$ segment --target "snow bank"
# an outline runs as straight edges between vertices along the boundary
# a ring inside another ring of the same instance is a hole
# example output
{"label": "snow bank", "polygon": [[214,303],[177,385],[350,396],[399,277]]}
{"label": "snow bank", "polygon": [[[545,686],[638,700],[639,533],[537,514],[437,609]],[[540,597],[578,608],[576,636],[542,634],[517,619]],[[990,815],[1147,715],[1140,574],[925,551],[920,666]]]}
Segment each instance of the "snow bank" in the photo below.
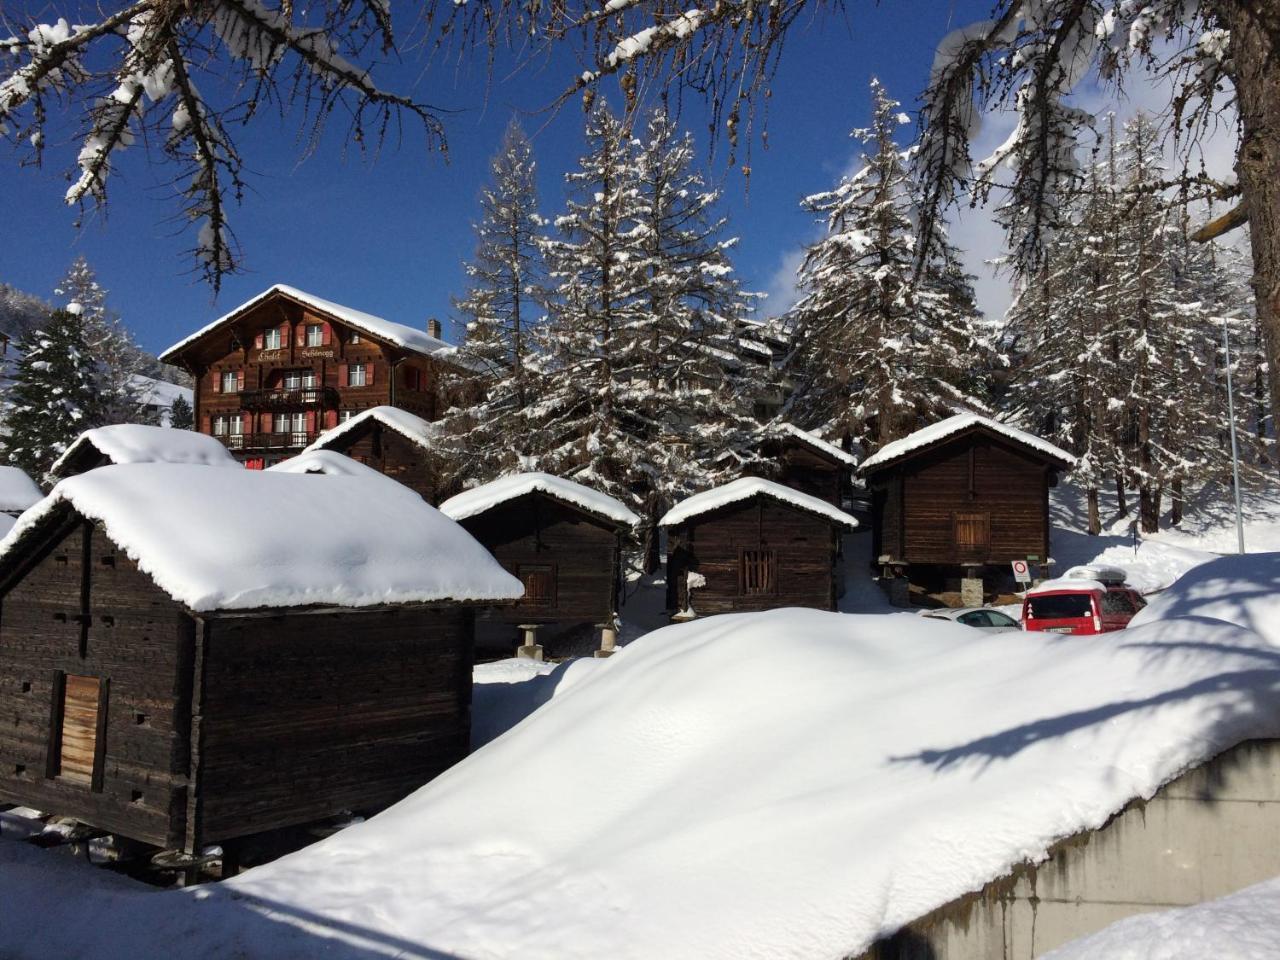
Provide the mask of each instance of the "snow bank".
{"label": "snow bank", "polygon": [[176,353],[272,296],[281,294],[303,304],[319,313],[376,338],[415,352],[445,359],[456,364],[466,365],[465,359],[459,355],[457,348],[416,328],[395,322],[322,298],[285,284],[276,284],[216,320],[171,346],[159,356],[162,361],[170,361]]}
{"label": "snow bank", "polygon": [[50,469],[51,476],[60,476],[64,468],[87,447],[92,447],[115,464],[152,463],[189,464],[243,469],[224,445],[212,436],[188,430],[137,424],[116,424],[91,429],[81,434],[54,463]]}
{"label": "snow bank", "polygon": [[518,724],[540,707],[607,663],[607,659],[581,658],[555,664],[523,659],[512,658],[478,665],[473,670],[473,687],[471,743],[473,751],[492,741]]}
{"label": "snow bank", "polygon": [[1280,735],[1280,672],[1268,644],[1239,626],[1178,619],[1098,637],[982,632],[909,614],[860,616],[791,609],[697,621],[650,633],[591,670],[513,729],[382,815],[217,887],[157,894],[68,896],[65,881],[0,870],[0,903],[17,884],[37,909],[0,921],[0,954],[75,957],[91,942],[95,957],[156,957],[187,953],[216,958],[423,956],[553,958],[810,958],[855,955],[877,938],[1001,875],[1017,862],[1042,858],[1053,841],[1101,824],[1134,797],[1148,796],[1179,773],[1246,738]]}
{"label": "snow bank", "polygon": [[337,441],[373,419],[422,447],[431,448],[434,440],[439,434],[439,427],[409,412],[390,406],[378,406],[361,412],[348,420],[324,432],[319,438],[306,448],[304,452],[329,448]]}
{"label": "snow bank", "polygon": [[1058,460],[1068,467],[1076,465],[1076,458],[1048,441],[1007,424],[972,413],[962,413],[921,429],[901,439],[887,444],[874,454],[862,462],[859,472],[865,475],[872,468],[882,466],[910,453],[972,428],[978,427],[987,429],[1021,445],[1031,448]]}
{"label": "snow bank", "polygon": [[753,477],[745,477],[697,494],[678,503],[660,519],[659,526],[674,526],[727,505],[762,495],[802,510],[820,515],[849,530],[857,528],[858,522],[855,518],[821,499],[769,480]]}
{"label": "snow bank", "polygon": [[1128,917],[1094,934],[1067,944],[1043,956],[1041,960],[1241,960],[1274,960],[1280,940],[1280,877],[1253,886],[1226,897],[1189,907]]}
{"label": "snow bank", "polygon": [[310,476],[281,471],[211,470],[204,466],[147,463],[107,466],[61,481],[44,501],[25,513],[0,543],[0,564],[21,547],[23,539],[65,503],[105,526],[108,535],[170,596],[196,611],[326,604],[351,607],[403,602],[516,599],[523,589],[476,540],[409,489],[372,471],[358,476]]}
{"label": "snow bank", "polygon": [[0,466],[0,513],[21,513],[42,499],[44,495],[37,484],[20,468],[12,466]]}
{"label": "snow bank", "polygon": [[1151,598],[1148,606],[1135,617],[1131,624],[1139,625],[1185,617],[1210,618],[1236,624],[1255,631],[1274,644],[1280,645],[1280,552],[1221,557],[1191,569],[1164,592]]}
{"label": "snow bank", "polygon": [[640,518],[619,500],[579,483],[542,472],[529,472],[510,475],[461,493],[445,501],[440,507],[441,512],[455,520],[460,520],[480,514],[502,504],[534,492],[539,492],[581,508],[587,512],[631,529],[640,522]]}

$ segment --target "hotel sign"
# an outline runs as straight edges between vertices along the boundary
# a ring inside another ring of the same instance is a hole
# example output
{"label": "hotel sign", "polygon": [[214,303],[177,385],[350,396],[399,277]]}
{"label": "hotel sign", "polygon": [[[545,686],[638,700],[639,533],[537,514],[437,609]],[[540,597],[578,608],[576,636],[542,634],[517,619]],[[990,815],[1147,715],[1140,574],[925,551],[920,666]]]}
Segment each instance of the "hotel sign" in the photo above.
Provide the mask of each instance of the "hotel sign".
{"label": "hotel sign", "polygon": [[333,359],[335,354],[333,349],[306,348],[299,351],[297,356],[302,359]]}
{"label": "hotel sign", "polygon": [[262,349],[258,355],[258,360],[262,362],[268,362],[280,360],[284,358],[284,350],[280,348]]}

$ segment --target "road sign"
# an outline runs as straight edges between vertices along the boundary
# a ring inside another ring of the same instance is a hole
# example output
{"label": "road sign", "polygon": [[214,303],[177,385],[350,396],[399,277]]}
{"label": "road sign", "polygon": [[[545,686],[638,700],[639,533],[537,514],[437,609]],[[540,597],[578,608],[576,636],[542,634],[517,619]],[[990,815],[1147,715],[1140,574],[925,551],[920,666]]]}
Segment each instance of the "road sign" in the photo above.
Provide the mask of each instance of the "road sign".
{"label": "road sign", "polygon": [[1024,560],[1012,560],[1011,565],[1015,579],[1018,583],[1030,583],[1031,579],[1028,562]]}

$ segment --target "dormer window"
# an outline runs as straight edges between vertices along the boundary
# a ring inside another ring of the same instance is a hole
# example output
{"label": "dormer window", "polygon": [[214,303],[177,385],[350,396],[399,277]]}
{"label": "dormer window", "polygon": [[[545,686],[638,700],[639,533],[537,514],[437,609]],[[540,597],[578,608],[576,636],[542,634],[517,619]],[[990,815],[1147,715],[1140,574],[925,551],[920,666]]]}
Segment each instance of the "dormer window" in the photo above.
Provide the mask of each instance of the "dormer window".
{"label": "dormer window", "polygon": [[265,349],[278,349],[282,347],[282,337],[280,328],[268,328],[264,333],[263,341]]}

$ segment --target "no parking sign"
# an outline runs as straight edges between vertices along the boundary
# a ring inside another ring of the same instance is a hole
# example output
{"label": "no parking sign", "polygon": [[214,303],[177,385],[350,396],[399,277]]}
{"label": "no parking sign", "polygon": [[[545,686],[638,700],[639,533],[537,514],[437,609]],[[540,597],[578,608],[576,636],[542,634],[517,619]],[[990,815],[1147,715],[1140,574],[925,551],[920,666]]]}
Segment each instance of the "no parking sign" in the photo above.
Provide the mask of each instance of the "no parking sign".
{"label": "no parking sign", "polygon": [[1025,560],[1012,560],[1011,565],[1015,579],[1018,583],[1030,583],[1031,579],[1029,571],[1029,563]]}

